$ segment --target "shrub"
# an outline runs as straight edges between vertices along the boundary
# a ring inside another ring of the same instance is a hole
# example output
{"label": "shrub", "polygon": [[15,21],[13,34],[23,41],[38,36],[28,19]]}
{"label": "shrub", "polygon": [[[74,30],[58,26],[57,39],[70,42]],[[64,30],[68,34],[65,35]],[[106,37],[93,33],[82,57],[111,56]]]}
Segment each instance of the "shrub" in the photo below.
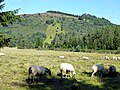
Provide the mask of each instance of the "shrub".
{"label": "shrub", "polygon": [[118,53],[120,53],[120,47],[118,47],[117,52]]}
{"label": "shrub", "polygon": [[80,45],[77,45],[75,49],[75,52],[80,52]]}

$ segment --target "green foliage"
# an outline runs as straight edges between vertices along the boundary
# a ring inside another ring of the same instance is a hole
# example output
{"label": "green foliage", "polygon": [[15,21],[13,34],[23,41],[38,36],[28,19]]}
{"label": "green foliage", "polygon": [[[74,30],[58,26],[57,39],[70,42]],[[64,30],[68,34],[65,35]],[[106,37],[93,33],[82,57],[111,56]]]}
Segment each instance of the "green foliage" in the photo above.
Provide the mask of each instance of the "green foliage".
{"label": "green foliage", "polygon": [[12,39],[5,36],[3,35],[5,34],[0,33],[0,46],[1,48],[9,45],[10,39]]}
{"label": "green foliage", "polygon": [[46,20],[46,24],[53,24],[54,20]]}
{"label": "green foliage", "polygon": [[75,52],[80,52],[80,45],[77,45],[75,49]]}
{"label": "green foliage", "polygon": [[120,47],[118,47],[117,52],[118,55],[120,52]]}
{"label": "green foliage", "polygon": [[[3,12],[0,12],[0,24],[3,26],[8,26],[8,24],[13,24],[13,21],[14,23],[17,19],[18,21],[20,17],[18,16],[20,15],[14,15],[18,13],[19,9],[15,9],[17,10]],[[5,4],[1,4],[0,7],[1,11],[3,9]],[[1,1],[3,2],[4,0]],[[1,3],[1,2],[0,1],[0,3]]]}
{"label": "green foliage", "polygon": [[103,50],[118,50],[116,49],[120,46],[119,42],[120,44],[119,40],[120,42],[120,28],[117,28],[113,26],[112,26],[107,27],[109,26],[106,27],[102,28],[104,27],[97,29],[99,30],[92,30],[94,31],[87,34],[88,33],[86,33],[82,35],[78,33],[74,32],[76,31],[68,33],[67,33],[61,37],[64,37],[62,41],[62,43],[57,36],[56,38],[55,36],[55,38],[52,44],[55,45],[55,43],[59,42],[61,44],[59,44],[60,46],[58,47],[64,48],[62,47],[66,46],[66,48],[70,48],[73,49],[71,48],[78,46],[76,45],[81,45],[79,46],[83,49],[88,49]]}
{"label": "green foliage", "polygon": [[[3,9],[5,4],[0,4],[0,9],[1,11]],[[1,3],[5,0],[0,0],[0,3]]]}
{"label": "green foliage", "polygon": [[35,48],[42,47],[43,45],[41,40],[42,39],[38,37],[35,43]]}
{"label": "green foliage", "polygon": [[7,36],[12,38],[10,44],[10,46],[20,46],[26,48],[43,48],[54,49],[54,48],[63,50],[64,49],[77,51],[75,50],[77,46],[80,46],[81,51],[84,50],[91,50],[89,49],[96,50],[117,50],[120,45],[120,26],[118,25],[113,24],[109,21],[103,18],[99,18],[95,16],[88,14],[84,14],[80,16],[71,15],[60,12],[48,11],[47,13],[42,14],[33,14],[27,15],[29,14],[19,15],[22,17],[21,22],[16,22],[12,25],[7,26],[9,27],[1,27],[0,30],[1,31]]}
{"label": "green foliage", "polygon": [[[17,10],[3,12],[0,12],[0,25],[3,26],[8,26],[8,24],[14,24],[12,23],[16,21],[19,20],[20,17],[18,15],[14,15],[17,14],[19,9],[15,9]],[[0,48],[5,46],[9,46],[8,45],[10,41],[10,39],[5,37],[4,33],[3,35],[0,35]],[[2,2],[4,2],[4,0],[0,0],[0,9],[1,11],[4,7],[6,5]],[[2,3],[3,3],[4,4],[2,4]]]}

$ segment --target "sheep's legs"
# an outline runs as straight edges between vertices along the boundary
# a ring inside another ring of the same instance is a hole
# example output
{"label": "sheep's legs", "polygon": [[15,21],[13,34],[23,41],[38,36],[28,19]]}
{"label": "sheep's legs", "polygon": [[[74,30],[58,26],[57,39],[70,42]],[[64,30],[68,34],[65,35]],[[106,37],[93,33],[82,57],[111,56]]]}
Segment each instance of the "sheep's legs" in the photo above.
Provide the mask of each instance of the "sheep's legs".
{"label": "sheep's legs", "polygon": [[70,72],[70,77],[74,76],[73,75],[73,72]]}
{"label": "sheep's legs", "polygon": [[[102,78],[102,76],[103,72],[99,72],[100,77]],[[93,72],[91,76],[92,77],[94,77],[94,74],[97,72]]]}
{"label": "sheep's legs", "polygon": [[67,74],[66,72],[66,79],[69,75],[68,72]]}
{"label": "sheep's legs", "polygon": [[66,70],[66,78],[69,76],[71,76],[71,72],[68,70]]}
{"label": "sheep's legs", "polygon": [[35,82],[34,78],[35,77],[31,76],[31,79],[33,83]]}
{"label": "sheep's legs", "polygon": [[102,76],[103,72],[100,72],[100,76],[102,79]]}
{"label": "sheep's legs", "polygon": [[62,70],[60,70],[61,74],[61,79],[63,77]]}
{"label": "sheep's legs", "polygon": [[94,77],[94,74],[97,72],[93,72],[91,76],[92,77]]}

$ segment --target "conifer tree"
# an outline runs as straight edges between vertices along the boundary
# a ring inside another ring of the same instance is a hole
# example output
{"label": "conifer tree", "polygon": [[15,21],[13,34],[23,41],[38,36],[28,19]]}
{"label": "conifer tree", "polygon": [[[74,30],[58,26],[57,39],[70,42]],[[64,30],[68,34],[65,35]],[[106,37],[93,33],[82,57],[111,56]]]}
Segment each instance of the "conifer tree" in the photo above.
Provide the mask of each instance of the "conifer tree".
{"label": "conifer tree", "polygon": [[[19,9],[15,9],[17,10],[3,12],[0,11],[0,25],[4,27],[4,26],[8,26],[10,24],[14,24],[12,23],[19,19],[19,16],[14,14],[17,14]],[[10,38],[6,38],[1,32],[0,41],[0,47],[4,47],[4,46],[8,45],[9,41],[10,43]],[[3,10],[5,5],[5,4],[4,2],[3,4],[4,0],[0,0],[0,10]]]}

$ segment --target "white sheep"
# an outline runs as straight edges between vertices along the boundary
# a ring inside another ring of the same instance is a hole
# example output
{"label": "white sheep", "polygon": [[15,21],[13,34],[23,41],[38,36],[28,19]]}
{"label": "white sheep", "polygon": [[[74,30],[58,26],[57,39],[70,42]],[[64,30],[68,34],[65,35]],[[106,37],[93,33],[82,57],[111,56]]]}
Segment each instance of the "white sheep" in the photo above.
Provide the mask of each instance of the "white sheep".
{"label": "white sheep", "polygon": [[60,59],[64,59],[66,57],[62,56],[59,56]]}
{"label": "white sheep", "polygon": [[117,57],[118,60],[120,60],[120,57]]}
{"label": "white sheep", "polygon": [[89,58],[85,56],[82,58],[85,60],[89,60]]}
{"label": "white sheep", "polygon": [[31,66],[30,68],[29,66],[28,73],[28,79],[32,78],[33,82],[34,81],[34,77],[37,76],[39,76],[40,79],[45,73],[49,73],[47,74],[51,75],[51,73],[50,69],[47,68],[43,66]]}
{"label": "white sheep", "polygon": [[106,58],[104,59],[109,60],[109,57],[107,56],[104,57]]}
{"label": "white sheep", "polygon": [[5,56],[5,54],[4,53],[0,53],[0,56]]}
{"label": "white sheep", "polygon": [[98,72],[100,72],[100,77],[102,77],[103,72],[104,68],[105,67],[99,64],[96,64],[92,66],[93,73],[92,73],[91,77],[94,77],[94,73],[95,74]]}
{"label": "white sheep", "polygon": [[71,64],[67,63],[64,63],[60,64],[61,79],[63,75],[64,72],[67,78],[69,72],[70,77],[72,77],[76,75],[75,69],[74,68]]}
{"label": "white sheep", "polygon": [[112,58],[113,60],[117,60],[117,57],[113,56]]}

